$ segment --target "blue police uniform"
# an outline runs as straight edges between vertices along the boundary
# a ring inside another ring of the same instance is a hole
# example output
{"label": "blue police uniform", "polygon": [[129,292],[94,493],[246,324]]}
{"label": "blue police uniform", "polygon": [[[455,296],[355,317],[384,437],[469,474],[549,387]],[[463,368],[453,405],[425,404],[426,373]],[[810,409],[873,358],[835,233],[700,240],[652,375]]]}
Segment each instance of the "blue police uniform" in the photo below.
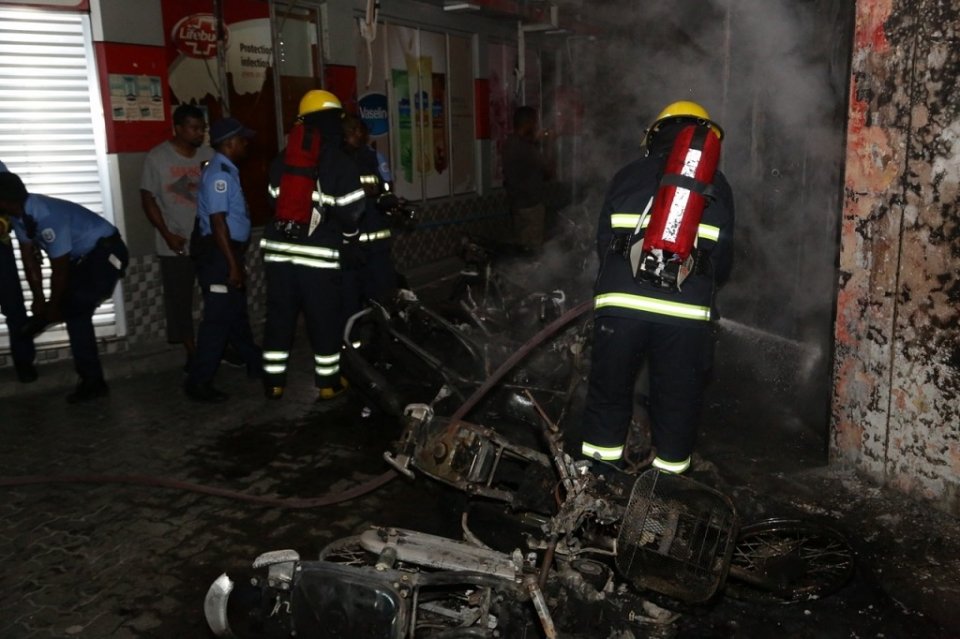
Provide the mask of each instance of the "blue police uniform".
{"label": "blue police uniform", "polygon": [[239,179],[239,169],[225,156],[217,152],[204,169],[198,194],[197,225],[195,232],[199,234],[199,245],[195,254],[191,251],[197,262],[197,274],[204,301],[202,318],[198,328],[197,351],[188,373],[187,387],[196,387],[211,383],[218,368],[224,349],[229,341],[247,364],[248,375],[258,376],[261,362],[259,349],[254,342],[248,315],[246,289],[228,286],[229,264],[226,257],[213,239],[210,216],[214,214],[224,213],[232,251],[238,266],[243,269],[245,251],[250,239],[251,225],[246,202]]}
{"label": "blue police uniform", "polygon": [[36,244],[52,259],[69,256],[70,276],[60,310],[66,324],[76,370],[82,381],[102,381],[103,374],[98,355],[92,317],[97,307],[112,294],[117,282],[123,275],[128,263],[127,249],[115,226],[95,213],[76,203],[37,194],[29,194],[24,205],[24,215],[12,221],[20,245]]}
{"label": "blue police uniform", "polygon": [[670,472],[682,472],[689,467],[713,345],[711,321],[718,315],[714,306],[716,286],[727,278],[732,262],[734,208],[731,188],[720,171],[715,174],[712,196],[699,224],[697,248],[701,267],[685,281],[681,291],[673,291],[635,280],[628,260],[618,248],[633,232],[657,190],[664,165],[675,137],[664,132],[653,144],[648,155],[627,165],[612,180],[598,221],[597,244],[601,265],[595,288],[595,321],[588,392],[582,425],[581,455],[617,463],[623,456],[623,445],[632,415],[635,379],[646,358],[650,381],[649,408],[653,444],[657,451],[654,466]]}
{"label": "blue police uniform", "polygon": [[[27,320],[27,313],[14,251],[7,230],[0,234],[0,311],[5,317],[8,331],[11,354],[18,374],[23,381],[31,381],[36,375],[33,366],[35,355],[35,346],[32,338],[23,334],[22,330]],[[0,172],[7,172],[9,168],[0,160]]]}

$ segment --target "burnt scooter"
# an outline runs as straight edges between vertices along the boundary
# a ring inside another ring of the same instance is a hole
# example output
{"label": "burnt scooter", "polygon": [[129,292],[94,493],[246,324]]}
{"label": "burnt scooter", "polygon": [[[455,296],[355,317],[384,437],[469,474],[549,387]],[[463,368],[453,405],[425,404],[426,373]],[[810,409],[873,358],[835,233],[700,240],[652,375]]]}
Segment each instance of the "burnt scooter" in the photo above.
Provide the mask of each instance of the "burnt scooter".
{"label": "burnt scooter", "polygon": [[[604,637],[649,636],[675,615],[650,601],[652,594],[680,604],[699,605],[724,592],[756,600],[788,603],[819,597],[843,585],[852,573],[855,559],[847,541],[831,528],[796,520],[770,520],[744,527],[728,497],[691,479],[648,469],[636,478],[587,462],[575,462],[564,452],[561,433],[532,394],[515,377],[497,386],[501,401],[476,412],[489,426],[463,421],[485,390],[500,382],[496,373],[477,389],[478,375],[492,364],[481,355],[472,356],[473,372],[448,368],[402,328],[391,325],[398,316],[384,309],[388,338],[441,375],[441,388],[430,404],[412,403],[401,409],[395,397],[395,414],[403,413],[403,433],[396,448],[384,457],[396,470],[411,477],[418,471],[477,498],[470,503],[502,505],[502,513],[521,533],[524,543],[501,549],[474,525],[472,509],[462,517],[464,542],[404,529],[377,527],[326,546],[318,560],[304,560],[292,549],[266,553],[253,562],[257,575],[248,581],[221,575],[208,591],[204,609],[211,629],[220,637],[365,637],[377,638],[530,637]],[[583,329],[566,332],[552,351],[550,365],[559,363],[569,400],[583,352]],[[427,325],[458,340],[469,339],[469,331],[412,302],[407,317],[427,317]],[[448,420],[434,414],[448,395],[461,399],[473,388],[474,392]],[[517,424],[535,424],[539,443],[520,445]],[[536,389],[537,396],[556,399],[553,389]],[[509,369],[516,352],[497,371]],[[470,354],[472,341],[462,346]]]}
{"label": "burnt scooter", "polygon": [[[461,520],[465,542],[407,530],[379,526],[327,546],[317,560],[303,560],[291,549],[263,554],[253,564],[260,574],[247,583],[222,575],[210,588],[204,605],[208,623],[218,637],[366,637],[392,639],[415,637],[600,637],[649,636],[653,627],[677,616],[650,601],[652,593],[687,606],[703,603],[719,595],[728,578],[737,584],[734,592],[756,600],[787,603],[820,597],[843,585],[852,573],[855,559],[847,541],[834,529],[799,520],[769,520],[742,529],[731,500],[717,491],[686,477],[647,470],[635,478],[584,462],[575,462],[563,451],[561,434],[529,392],[525,395],[541,416],[547,453],[514,444],[486,426],[437,418],[428,404],[406,406],[400,451],[384,457],[407,476],[417,471],[484,500],[499,502],[525,526],[526,549],[494,550],[472,528],[468,513]],[[553,477],[538,496],[529,481],[516,486],[517,465],[522,477]]]}
{"label": "burnt scooter", "polygon": [[[406,404],[429,401],[442,411],[447,398],[450,411],[483,383],[493,371],[522,345],[525,339],[567,312],[568,296],[561,288],[548,291],[528,290],[516,284],[492,264],[491,256],[475,242],[464,241],[461,251],[463,265],[446,295],[425,304],[410,290],[400,290],[389,300],[373,302],[346,322],[342,366],[351,384],[384,412],[399,418]],[[537,379],[536,391],[568,398],[570,378],[587,337],[582,329],[565,332],[551,341],[550,347],[531,354],[526,364],[501,386],[510,394],[531,386],[531,379]]]}

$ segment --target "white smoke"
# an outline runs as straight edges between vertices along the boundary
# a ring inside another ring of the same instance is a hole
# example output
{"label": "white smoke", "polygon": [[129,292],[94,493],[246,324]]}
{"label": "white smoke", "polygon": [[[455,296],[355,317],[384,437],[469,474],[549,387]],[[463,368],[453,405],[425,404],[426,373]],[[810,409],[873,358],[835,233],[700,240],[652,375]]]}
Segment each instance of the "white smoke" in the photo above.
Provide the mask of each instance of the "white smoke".
{"label": "white smoke", "polygon": [[[720,294],[721,311],[730,319],[720,326],[732,340],[749,340],[761,334],[769,338],[759,348],[760,358],[778,369],[768,374],[792,378],[784,387],[807,383],[810,397],[822,400],[828,380],[837,235],[839,221],[846,93],[853,10],[840,0],[677,0],[661,3],[613,2],[591,3],[584,19],[595,24],[620,25],[616,31],[597,37],[570,37],[561,55],[587,110],[573,161],[573,176],[588,192],[583,203],[562,211],[592,243],[606,185],[619,169],[638,156],[645,130],[664,106],[679,99],[700,102],[725,131],[721,168],[733,186],[737,211],[733,278]],[[596,259],[586,272],[570,263],[569,241],[547,245],[540,267],[577,290],[588,292],[596,275]],[[783,357],[768,358],[762,349],[782,351]]]}
{"label": "white smoke", "polygon": [[[573,38],[566,49],[579,90],[586,97],[587,115],[576,164],[580,179],[601,191],[620,167],[640,155],[640,142],[647,127],[666,104],[680,99],[700,102],[726,131],[721,166],[732,184],[737,206],[737,259],[732,282],[723,295],[737,319],[792,338],[803,338],[807,317],[830,309],[840,188],[839,173],[842,150],[846,60],[843,52],[850,43],[839,8],[825,7],[829,0],[800,2],[792,0],[679,0],[668,3],[611,3],[589,8],[597,23],[623,25],[619,32],[603,38]],[[782,310],[777,317],[765,316],[772,304]]]}

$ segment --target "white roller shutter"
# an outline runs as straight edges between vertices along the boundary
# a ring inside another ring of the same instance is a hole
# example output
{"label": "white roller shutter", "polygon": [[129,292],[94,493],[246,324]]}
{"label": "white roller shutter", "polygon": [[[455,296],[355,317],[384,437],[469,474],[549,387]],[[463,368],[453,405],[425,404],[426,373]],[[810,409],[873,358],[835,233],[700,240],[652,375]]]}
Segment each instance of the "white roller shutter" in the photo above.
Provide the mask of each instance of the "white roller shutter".
{"label": "white roller shutter", "polygon": [[[12,172],[18,173],[30,191],[78,203],[113,222],[105,147],[104,124],[88,15],[61,11],[0,9],[0,158]],[[94,322],[97,336],[115,336],[124,333],[123,322],[116,321],[123,301],[118,289],[113,300],[108,300],[96,312]],[[39,336],[37,344],[61,344],[67,339],[62,325]],[[0,326],[0,347],[7,347],[6,324]],[[23,287],[29,311],[31,294],[24,279]],[[44,261],[45,287],[48,291],[49,263]]]}

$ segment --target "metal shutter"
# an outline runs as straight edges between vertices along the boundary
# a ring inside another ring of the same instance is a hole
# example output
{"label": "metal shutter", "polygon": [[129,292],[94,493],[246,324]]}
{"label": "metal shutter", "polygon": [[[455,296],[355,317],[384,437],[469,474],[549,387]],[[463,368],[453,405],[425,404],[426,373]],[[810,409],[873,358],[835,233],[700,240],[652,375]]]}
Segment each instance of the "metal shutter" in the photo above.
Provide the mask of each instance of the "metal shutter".
{"label": "metal shutter", "polygon": [[[0,9],[0,158],[12,172],[19,174],[30,191],[75,202],[113,221],[110,199],[103,196],[109,191],[103,115],[88,15],[63,11]],[[124,334],[123,322],[118,326],[117,313],[123,309],[119,286],[113,300],[108,300],[95,313],[94,322],[97,335],[104,337]],[[65,329],[61,325],[37,338],[37,345],[63,344],[67,340]],[[0,328],[0,348],[9,345],[4,324]],[[29,311],[31,294],[25,281],[21,279]],[[44,261],[45,288],[48,292],[49,263]]]}

